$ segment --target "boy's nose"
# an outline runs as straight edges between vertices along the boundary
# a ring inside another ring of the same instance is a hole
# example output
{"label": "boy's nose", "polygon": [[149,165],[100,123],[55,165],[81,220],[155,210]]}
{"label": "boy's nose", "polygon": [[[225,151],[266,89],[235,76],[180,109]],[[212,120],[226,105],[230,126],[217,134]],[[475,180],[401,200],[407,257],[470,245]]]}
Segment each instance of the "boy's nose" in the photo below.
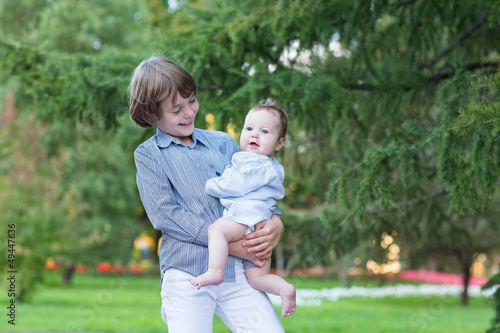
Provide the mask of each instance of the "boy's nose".
{"label": "boy's nose", "polygon": [[192,107],[192,106],[188,104],[187,106],[186,104],[185,111],[185,115],[190,116],[194,115],[196,112]]}

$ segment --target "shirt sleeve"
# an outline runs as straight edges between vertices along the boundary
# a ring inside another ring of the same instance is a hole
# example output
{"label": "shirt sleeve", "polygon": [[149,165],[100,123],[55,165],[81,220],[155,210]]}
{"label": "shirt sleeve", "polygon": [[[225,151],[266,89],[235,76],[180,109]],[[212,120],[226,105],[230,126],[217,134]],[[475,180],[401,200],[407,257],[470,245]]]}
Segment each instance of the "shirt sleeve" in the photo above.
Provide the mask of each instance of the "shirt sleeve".
{"label": "shirt sleeve", "polygon": [[271,211],[271,214],[283,215],[283,214],[279,207],[275,205]]}
{"label": "shirt sleeve", "polygon": [[227,169],[220,177],[210,179],[206,182],[205,187],[207,194],[218,198],[239,197],[243,196],[270,183],[275,176],[275,172],[272,166],[266,163],[263,165],[255,163],[249,163],[236,170]]}
{"label": "shirt sleeve", "polygon": [[137,149],[134,154],[137,171],[137,184],[142,203],[151,222],[154,228],[163,232],[181,241],[193,243],[206,246],[208,245],[208,235],[207,231],[210,223],[205,222],[198,218],[193,214],[187,211],[173,200],[174,194],[169,180],[159,161],[161,156],[158,150],[158,156],[153,155],[145,146],[141,145]]}

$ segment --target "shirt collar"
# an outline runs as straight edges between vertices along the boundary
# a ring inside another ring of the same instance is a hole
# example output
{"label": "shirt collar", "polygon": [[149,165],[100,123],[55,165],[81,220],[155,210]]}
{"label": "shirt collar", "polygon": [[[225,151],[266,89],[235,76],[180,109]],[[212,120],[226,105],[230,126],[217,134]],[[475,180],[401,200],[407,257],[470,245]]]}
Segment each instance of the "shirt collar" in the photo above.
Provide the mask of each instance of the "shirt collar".
{"label": "shirt collar", "polygon": [[[161,148],[165,148],[169,146],[171,144],[183,144],[170,135],[162,131],[158,128],[157,127],[156,138],[156,144]],[[187,146],[190,147],[195,147],[198,142],[206,146],[208,146],[208,142],[206,137],[205,137],[201,131],[196,128],[195,128],[193,133],[192,135],[193,141],[194,142]]]}

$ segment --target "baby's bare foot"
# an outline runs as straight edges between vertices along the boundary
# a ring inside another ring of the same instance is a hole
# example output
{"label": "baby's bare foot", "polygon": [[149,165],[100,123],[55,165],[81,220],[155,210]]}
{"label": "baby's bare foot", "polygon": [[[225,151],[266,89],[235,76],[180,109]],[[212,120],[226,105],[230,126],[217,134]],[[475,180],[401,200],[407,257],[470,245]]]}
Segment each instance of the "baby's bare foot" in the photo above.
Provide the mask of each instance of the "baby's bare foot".
{"label": "baby's bare foot", "polygon": [[204,286],[209,285],[218,285],[222,283],[223,279],[223,272],[222,270],[214,269],[209,269],[208,271],[201,275],[195,278],[188,280],[191,284],[199,289]]}
{"label": "baby's bare foot", "polygon": [[280,294],[281,299],[282,303],[282,316],[285,317],[291,315],[295,312],[296,306],[296,291],[295,287],[291,284],[288,284],[282,291]]}

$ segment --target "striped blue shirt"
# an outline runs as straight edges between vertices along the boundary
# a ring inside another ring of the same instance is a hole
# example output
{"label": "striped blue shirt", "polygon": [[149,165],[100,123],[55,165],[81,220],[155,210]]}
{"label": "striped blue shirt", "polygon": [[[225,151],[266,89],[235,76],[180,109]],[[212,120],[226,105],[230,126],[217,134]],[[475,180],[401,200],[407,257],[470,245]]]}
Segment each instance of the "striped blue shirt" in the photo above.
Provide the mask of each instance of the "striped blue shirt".
{"label": "striped blue shirt", "polygon": [[224,208],[223,216],[228,219],[243,224],[248,225],[252,231],[255,224],[265,220],[270,220],[272,213],[278,213],[278,209],[276,205],[277,201],[283,198],[285,194],[283,185],[284,177],[284,167],[274,158],[249,152],[236,152],[232,158],[231,165],[227,167],[221,177],[218,177],[208,180],[205,186],[206,192],[210,195],[219,198]]}
{"label": "striped blue shirt", "polygon": [[[222,216],[223,208],[218,199],[205,193],[205,184],[208,179],[220,176],[229,164],[234,153],[241,150],[231,136],[225,133],[195,129],[192,136],[193,142],[187,146],[158,129],[156,134],[137,148],[134,154],[137,171],[137,185],[144,208],[154,228],[161,231],[163,235],[160,247],[160,266],[162,275],[167,268],[176,268],[197,276],[208,270],[208,239],[207,230],[210,224]],[[235,277],[234,271],[235,257],[229,256],[224,276],[224,281],[234,281]],[[251,262],[244,261],[247,268]]]}

